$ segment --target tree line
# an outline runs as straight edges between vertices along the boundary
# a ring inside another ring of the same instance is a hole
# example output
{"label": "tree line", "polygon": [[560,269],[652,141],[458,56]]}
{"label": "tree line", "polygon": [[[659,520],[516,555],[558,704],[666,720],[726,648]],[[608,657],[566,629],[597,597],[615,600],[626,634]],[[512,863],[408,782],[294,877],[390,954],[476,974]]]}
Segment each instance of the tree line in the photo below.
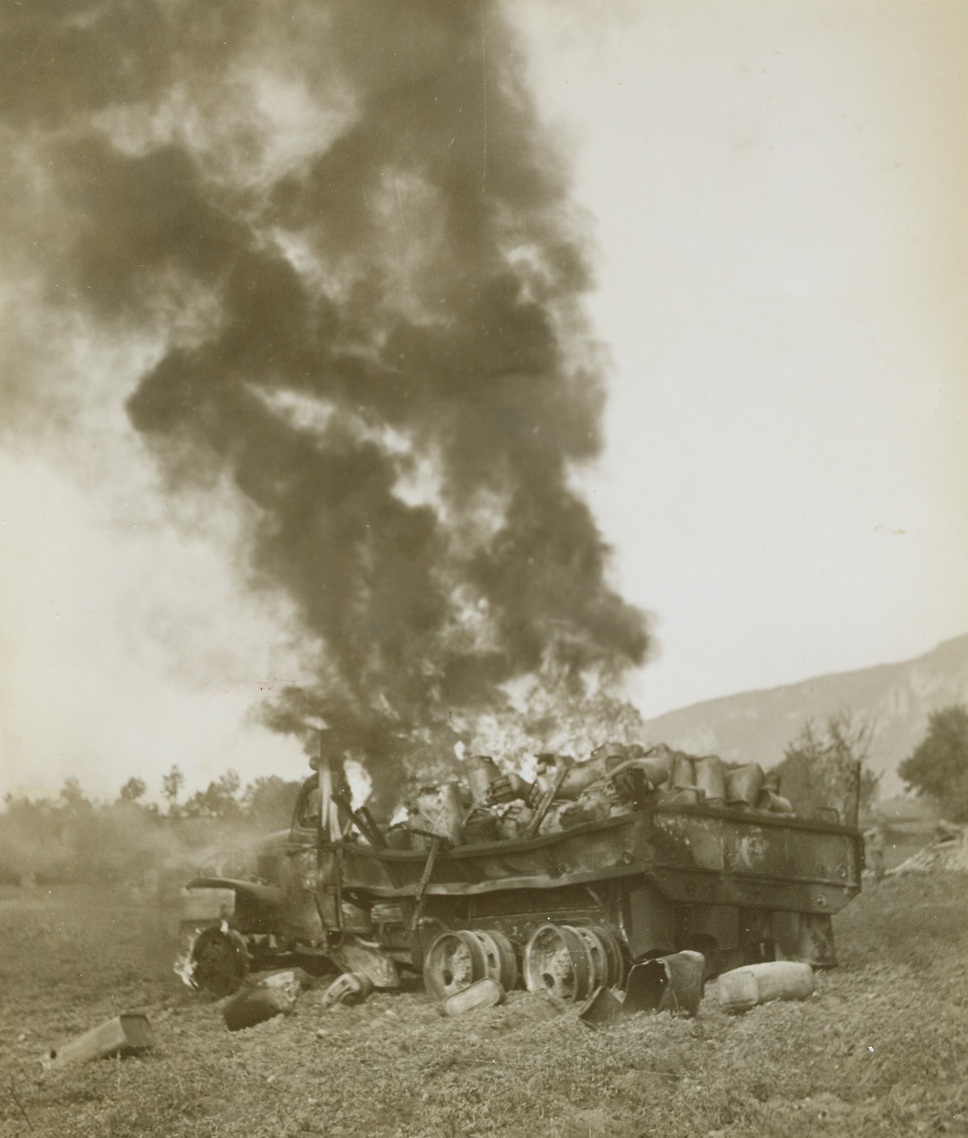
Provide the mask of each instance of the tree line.
{"label": "tree line", "polygon": [[[861,812],[869,810],[878,793],[879,776],[870,769],[868,763],[874,724],[855,722],[849,711],[842,711],[830,716],[822,728],[808,720],[797,738],[787,746],[783,759],[776,769],[784,793],[801,811],[809,812],[818,807],[835,804],[849,782],[851,770],[860,769],[859,801]],[[927,729],[923,738],[896,769],[907,791],[931,803],[940,817],[956,823],[968,823],[968,706],[956,703],[929,713]]]}
{"label": "tree line", "polygon": [[230,770],[204,788],[183,799],[184,775],[176,765],[162,778],[161,803],[148,800],[148,785],[139,777],[128,778],[113,801],[103,802],[88,798],[76,777],[67,779],[56,797],[36,798],[6,794],[0,818],[0,883],[143,883],[208,865],[224,868],[227,859],[243,860],[243,848],[264,833],[288,826],[300,783],[275,776],[261,777],[244,786],[237,772]]}

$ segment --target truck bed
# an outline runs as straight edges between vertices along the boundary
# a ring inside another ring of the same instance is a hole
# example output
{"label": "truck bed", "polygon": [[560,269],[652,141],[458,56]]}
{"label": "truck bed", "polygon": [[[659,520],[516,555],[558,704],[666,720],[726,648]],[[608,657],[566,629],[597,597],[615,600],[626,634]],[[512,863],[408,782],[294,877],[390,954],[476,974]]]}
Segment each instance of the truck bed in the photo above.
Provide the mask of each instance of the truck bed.
{"label": "truck bed", "polygon": [[[425,890],[427,895],[471,896],[500,890],[547,889],[619,878],[644,877],[673,903],[716,904],[820,913],[838,912],[860,889],[863,854],[862,836],[852,827],[813,818],[751,810],[682,805],[656,806],[528,839],[512,839],[438,849]],[[323,877],[332,879],[339,862],[338,876],[344,890],[361,890],[380,898],[409,897],[417,893],[429,851],[378,849],[351,840],[323,846]]]}

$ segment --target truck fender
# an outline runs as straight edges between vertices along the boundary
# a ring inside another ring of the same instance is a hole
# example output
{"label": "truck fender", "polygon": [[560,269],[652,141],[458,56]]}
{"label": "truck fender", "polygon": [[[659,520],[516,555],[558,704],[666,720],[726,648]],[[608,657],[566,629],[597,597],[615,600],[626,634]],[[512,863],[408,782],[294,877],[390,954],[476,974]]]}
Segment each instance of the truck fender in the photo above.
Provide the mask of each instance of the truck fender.
{"label": "truck fender", "polygon": [[[182,909],[183,922],[189,920],[196,922],[224,920],[237,930],[248,933],[270,933],[278,931],[285,901],[285,893],[278,887],[242,879],[215,877],[198,877],[189,881],[183,892]],[[225,905],[230,893],[233,899],[230,905]]]}

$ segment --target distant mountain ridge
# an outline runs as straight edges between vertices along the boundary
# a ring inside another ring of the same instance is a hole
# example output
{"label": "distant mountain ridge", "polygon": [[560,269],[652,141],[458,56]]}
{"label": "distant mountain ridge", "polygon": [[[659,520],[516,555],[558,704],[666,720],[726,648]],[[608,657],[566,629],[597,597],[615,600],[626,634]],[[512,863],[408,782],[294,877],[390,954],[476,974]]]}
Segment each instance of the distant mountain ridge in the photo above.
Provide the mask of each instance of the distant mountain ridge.
{"label": "distant mountain ridge", "polygon": [[647,737],[695,754],[717,754],[729,761],[754,761],[768,768],[782,760],[786,746],[797,736],[808,719],[822,726],[830,715],[847,709],[856,722],[874,725],[868,762],[872,770],[881,774],[881,798],[900,792],[903,785],[896,773],[898,765],[924,737],[930,712],[954,703],[968,703],[968,634],[943,642],[926,654],[905,662],[886,664],[849,672],[828,674],[770,689],[746,692],[693,704],[646,721]]}

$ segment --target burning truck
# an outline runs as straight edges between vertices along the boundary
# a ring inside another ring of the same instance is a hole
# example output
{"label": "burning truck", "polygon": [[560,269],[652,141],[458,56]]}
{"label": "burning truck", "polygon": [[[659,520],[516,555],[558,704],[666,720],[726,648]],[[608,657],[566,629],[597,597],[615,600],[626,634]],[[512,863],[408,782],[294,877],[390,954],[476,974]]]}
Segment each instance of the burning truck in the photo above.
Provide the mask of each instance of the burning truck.
{"label": "burning truck", "polygon": [[507,989],[522,986],[570,1001],[582,1001],[598,988],[620,986],[632,963],[686,950],[702,952],[709,977],[744,964],[786,959],[825,968],[836,964],[831,917],[860,892],[864,842],[857,825],[857,784],[848,791],[846,803],[802,816],[781,796],[775,779],[756,764],[729,765],[716,756],[693,756],[659,746],[606,744],[581,763],[557,754],[539,754],[532,778],[501,768],[487,755],[464,762],[464,778],[417,790],[402,821],[377,821],[366,807],[354,808],[339,757],[322,751],[297,797],[290,829],[265,838],[257,850],[256,874],[246,878],[196,877],[183,890],[183,927],[191,937],[184,973],[191,984],[220,996],[236,991],[249,973],[297,956],[361,975],[383,990],[420,977],[428,993],[442,999],[490,976]]}

